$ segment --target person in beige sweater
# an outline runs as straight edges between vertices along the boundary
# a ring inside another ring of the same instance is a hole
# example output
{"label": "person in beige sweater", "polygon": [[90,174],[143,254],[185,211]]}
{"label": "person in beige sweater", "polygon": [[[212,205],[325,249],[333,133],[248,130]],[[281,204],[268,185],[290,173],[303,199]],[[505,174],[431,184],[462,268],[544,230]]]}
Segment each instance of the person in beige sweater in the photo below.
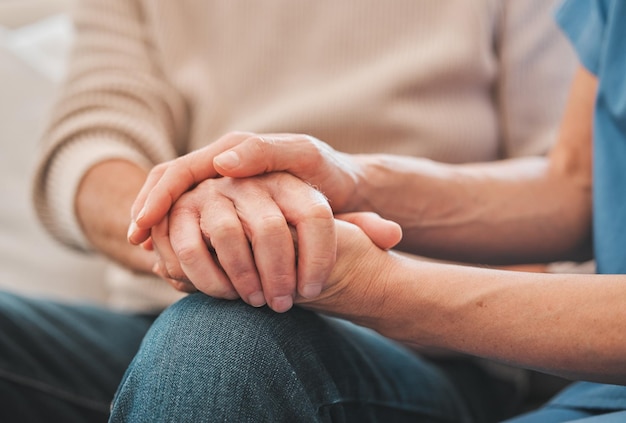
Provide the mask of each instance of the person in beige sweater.
{"label": "person in beige sweater", "polygon": [[[296,132],[312,135],[347,153],[392,153],[452,163],[488,161],[546,153],[554,137],[574,62],[573,54],[551,21],[552,2],[457,1],[442,3],[398,1],[391,5],[378,2],[232,2],[84,0],[75,13],[77,37],[67,79],[43,141],[34,182],[34,202],[41,221],[55,238],[73,248],[101,253],[111,258],[111,307],[122,312],[57,305],[5,294],[15,316],[33,312],[38,331],[22,331],[18,352],[44,350],[40,366],[53,369],[54,377],[33,378],[30,373],[12,372],[10,397],[17,408],[23,407],[26,390],[35,389],[42,406],[23,409],[29,414],[50,416],[49,401],[61,412],[100,418],[108,416],[108,403],[153,317],[182,296],[152,272],[157,259],[155,252],[130,245],[126,239],[130,208],[151,167],[207,145],[229,131]],[[405,418],[450,418],[456,421],[499,418],[501,401],[492,402],[499,383],[473,363],[425,361],[390,341],[350,325],[296,309],[283,314],[237,302],[216,302],[207,311],[183,302],[161,315],[160,320],[178,318],[182,308],[187,329],[175,331],[203,341],[170,345],[192,353],[210,372],[241,371],[238,377],[224,381],[206,398],[203,386],[186,386],[183,372],[171,380],[155,365],[151,386],[169,392],[164,399],[146,392],[145,400],[167,420],[166,411],[182,420],[299,421],[316,414],[320,419]],[[293,345],[292,356],[263,356],[243,367],[230,359],[249,354],[248,346],[270,354],[280,332],[281,340]],[[56,341],[54,330],[41,324],[50,306],[64,315],[55,322],[80,349]],[[257,307],[266,302],[280,312],[292,305],[259,296],[244,299]],[[174,406],[187,394],[198,395],[197,406],[183,413]],[[75,358],[72,366],[49,362],[61,353]],[[301,360],[308,375],[295,373],[285,364]],[[307,345],[327,351],[318,356],[301,356]],[[289,180],[293,190],[314,190],[300,180]],[[227,349],[201,350],[208,339]],[[262,393],[271,393],[276,401],[272,407],[262,402]],[[467,386],[480,380],[486,384],[484,391]],[[168,380],[186,392],[163,385]],[[244,201],[247,192],[234,190]],[[281,279],[269,269],[267,277]],[[262,241],[254,254],[262,254]]]}

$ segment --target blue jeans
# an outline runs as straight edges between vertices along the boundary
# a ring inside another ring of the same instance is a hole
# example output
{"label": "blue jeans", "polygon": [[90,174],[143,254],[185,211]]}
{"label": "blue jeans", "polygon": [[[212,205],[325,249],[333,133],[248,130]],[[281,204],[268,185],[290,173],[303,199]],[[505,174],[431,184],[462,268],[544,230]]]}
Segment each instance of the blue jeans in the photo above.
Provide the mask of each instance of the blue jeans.
{"label": "blue jeans", "polygon": [[[153,316],[127,315],[91,306],[63,304],[45,300],[29,299],[0,291],[0,422],[97,422],[109,419],[110,403],[121,379],[111,414],[111,421],[153,422],[168,421],[255,421],[336,421],[445,422],[494,421],[505,415],[501,406],[509,394],[480,368],[467,361],[442,361],[434,363],[419,358],[404,348],[366,329],[299,309],[280,315],[265,309],[254,309],[242,303],[213,300],[201,294],[190,295],[166,311],[153,323]],[[588,423],[626,422],[626,387],[578,383],[558,396],[548,406],[513,420],[517,423],[578,421]],[[148,333],[137,353],[141,340],[149,329]]]}
{"label": "blue jeans", "polygon": [[134,356],[145,333],[152,323],[153,317],[120,314],[87,305],[68,305],[45,300],[31,299],[0,291],[0,422],[106,422],[109,415],[110,402],[127,366]]}
{"label": "blue jeans", "polygon": [[468,404],[446,373],[436,366],[419,358],[411,352],[371,331],[340,320],[322,317],[314,313],[296,308],[285,314],[277,314],[266,308],[256,309],[239,302],[214,300],[201,294],[193,294],[173,305],[159,317],[145,338],[139,351],[125,375],[113,404],[111,421],[218,422],[363,422],[383,421],[396,422],[473,422]]}
{"label": "blue jeans", "polygon": [[421,359],[403,347],[366,329],[297,308],[285,314],[276,314],[266,308],[256,309],[239,302],[214,300],[201,294],[191,295],[170,307],[155,322],[151,316],[126,315],[95,307],[71,305],[27,298],[0,292],[0,422],[39,422],[43,421],[84,422],[107,421],[112,398],[119,385],[111,413],[111,421],[180,422],[223,421],[246,422],[306,421],[477,422],[498,420],[503,414],[501,407],[508,395],[481,368],[466,360],[431,362]]}

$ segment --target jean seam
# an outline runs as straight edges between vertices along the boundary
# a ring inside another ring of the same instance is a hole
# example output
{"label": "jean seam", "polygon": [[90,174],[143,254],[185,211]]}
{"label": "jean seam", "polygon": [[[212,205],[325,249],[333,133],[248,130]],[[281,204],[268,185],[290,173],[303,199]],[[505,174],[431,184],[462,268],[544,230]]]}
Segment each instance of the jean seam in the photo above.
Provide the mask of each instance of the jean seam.
{"label": "jean seam", "polygon": [[41,381],[29,378],[0,369],[0,379],[3,379],[11,383],[23,386],[57,398],[64,401],[83,407],[90,410],[107,414],[109,413],[109,403],[104,404],[100,401],[81,397],[48,384]]}

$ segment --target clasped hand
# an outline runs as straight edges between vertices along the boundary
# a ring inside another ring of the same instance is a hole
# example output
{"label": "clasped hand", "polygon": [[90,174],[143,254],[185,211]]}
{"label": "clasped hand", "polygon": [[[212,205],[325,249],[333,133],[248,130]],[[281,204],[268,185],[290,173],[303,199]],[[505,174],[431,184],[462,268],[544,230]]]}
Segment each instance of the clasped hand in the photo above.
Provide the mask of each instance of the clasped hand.
{"label": "clasped hand", "polygon": [[[276,312],[283,312],[291,308],[296,299],[312,301],[328,286],[337,256],[337,237],[354,237],[356,232],[345,223],[337,224],[328,200],[314,185],[328,187],[332,200],[344,205],[349,203],[349,192],[354,191],[352,170],[345,156],[311,137],[291,134],[264,136],[246,133],[232,133],[202,149],[156,167],[152,170],[132,209],[133,221],[129,230],[129,242],[154,249],[160,257],[154,271],[184,292],[198,290],[214,297],[232,299],[240,298],[253,306],[269,305]],[[370,213],[351,213],[339,217],[360,227],[380,248],[387,249],[399,242],[401,235],[399,226]],[[216,157],[226,164],[233,164],[233,151],[236,159],[235,166],[228,166],[237,177],[227,176]],[[355,246],[340,239],[340,245]],[[351,255],[344,251],[342,257]],[[365,237],[366,243],[373,243]]]}

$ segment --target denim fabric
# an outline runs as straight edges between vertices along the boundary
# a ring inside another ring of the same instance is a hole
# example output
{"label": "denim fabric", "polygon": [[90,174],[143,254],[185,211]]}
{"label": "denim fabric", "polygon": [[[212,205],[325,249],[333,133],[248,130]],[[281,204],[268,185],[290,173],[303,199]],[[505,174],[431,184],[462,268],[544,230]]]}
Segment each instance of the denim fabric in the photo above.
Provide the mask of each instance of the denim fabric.
{"label": "denim fabric", "polygon": [[141,340],[154,321],[153,317],[121,314],[96,307],[63,304],[0,292],[0,422],[95,422],[107,420],[113,395],[127,368],[113,408],[112,421],[151,422],[253,421],[258,422],[303,421],[478,422],[498,420],[501,402],[496,392],[499,388],[481,368],[465,360],[433,363],[420,359],[403,347],[367,329],[298,309],[279,315],[266,308],[255,309],[242,303],[213,300],[201,294],[191,295],[164,312],[153,326],[136,356]]}
{"label": "denim fabric", "polygon": [[[436,366],[419,358],[411,352],[371,331],[340,320],[328,318],[297,308],[283,314],[277,314],[266,308],[255,309],[240,302],[221,301],[195,293],[176,303],[160,316],[146,336],[138,353],[125,375],[113,404],[112,421],[151,422],[368,422],[378,421],[399,422],[474,422],[462,395],[448,377]],[[484,388],[474,385],[471,389],[476,392]]]}
{"label": "denim fabric", "polygon": [[152,318],[114,313],[97,307],[68,305],[47,300],[29,299],[0,291],[0,422],[91,422],[106,421],[109,414],[110,403],[125,370],[135,354],[144,335],[152,322]]}

